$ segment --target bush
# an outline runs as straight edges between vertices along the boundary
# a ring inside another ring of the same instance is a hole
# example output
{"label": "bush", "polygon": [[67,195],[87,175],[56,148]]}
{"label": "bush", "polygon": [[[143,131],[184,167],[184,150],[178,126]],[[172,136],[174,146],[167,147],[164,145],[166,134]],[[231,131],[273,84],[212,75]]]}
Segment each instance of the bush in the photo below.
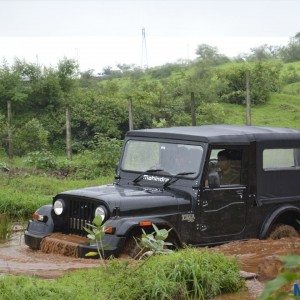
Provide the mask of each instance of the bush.
{"label": "bush", "polygon": [[287,69],[282,72],[281,76],[281,80],[286,84],[296,83],[296,82],[300,81],[300,76],[297,72],[297,71],[294,66],[290,65]]}
{"label": "bush", "polygon": [[57,167],[57,163],[56,159],[52,153],[48,151],[37,151],[29,153],[25,159],[25,163],[26,163],[31,166],[33,166],[38,169],[47,170],[54,169]]}
{"label": "bush", "polygon": [[19,155],[23,155],[29,152],[36,151],[43,149],[47,149],[48,145],[48,135],[49,135],[48,131],[44,129],[42,125],[37,119],[34,118],[25,124],[26,125],[17,131],[14,138],[14,148],[15,154]]}
{"label": "bush", "polygon": [[218,103],[202,103],[197,109],[197,124],[219,124],[224,123],[225,119],[225,113],[223,107]]}
{"label": "bush", "polygon": [[246,97],[246,73],[249,72],[250,86],[250,92],[251,102],[254,104],[259,104],[266,103],[270,97],[270,93],[278,91],[280,87],[280,79],[279,77],[281,68],[281,64],[270,62],[260,62],[256,63],[248,64],[243,63],[233,64],[224,69],[219,69],[218,74],[219,80],[224,83],[220,85],[222,88],[219,92],[223,101],[226,102],[238,104],[244,104]]}

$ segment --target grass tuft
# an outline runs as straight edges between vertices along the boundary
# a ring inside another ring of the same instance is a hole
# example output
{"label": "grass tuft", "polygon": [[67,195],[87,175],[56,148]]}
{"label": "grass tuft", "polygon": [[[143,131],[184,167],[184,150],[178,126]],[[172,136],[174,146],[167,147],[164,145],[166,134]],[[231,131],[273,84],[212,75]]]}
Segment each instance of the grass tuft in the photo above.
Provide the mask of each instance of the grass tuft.
{"label": "grass tuft", "polygon": [[223,254],[194,249],[185,249],[169,255],[161,255],[152,257],[137,270],[136,265],[123,260],[110,260],[105,270],[100,267],[93,269],[73,272],[50,282],[42,279],[18,276],[6,276],[0,280],[0,288],[2,299],[35,299],[39,298],[46,299],[89,299],[93,298],[102,299],[209,299],[219,294],[235,292],[243,287],[243,282],[239,276],[238,266],[236,261],[226,258]]}

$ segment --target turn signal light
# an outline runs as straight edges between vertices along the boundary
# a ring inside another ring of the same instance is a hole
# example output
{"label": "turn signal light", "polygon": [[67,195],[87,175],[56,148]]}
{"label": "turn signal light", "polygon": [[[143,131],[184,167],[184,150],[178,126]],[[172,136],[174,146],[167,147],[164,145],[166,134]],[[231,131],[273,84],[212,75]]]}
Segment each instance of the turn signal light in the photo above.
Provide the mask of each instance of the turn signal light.
{"label": "turn signal light", "polygon": [[152,222],[150,221],[140,221],[139,224],[140,227],[147,227],[152,226]]}
{"label": "turn signal light", "polygon": [[108,227],[104,227],[104,232],[107,234],[114,234],[115,230],[115,227],[109,226]]}
{"label": "turn signal light", "polygon": [[36,221],[40,221],[43,222],[44,220],[44,216],[39,214],[36,212],[34,214],[33,212],[32,219]]}

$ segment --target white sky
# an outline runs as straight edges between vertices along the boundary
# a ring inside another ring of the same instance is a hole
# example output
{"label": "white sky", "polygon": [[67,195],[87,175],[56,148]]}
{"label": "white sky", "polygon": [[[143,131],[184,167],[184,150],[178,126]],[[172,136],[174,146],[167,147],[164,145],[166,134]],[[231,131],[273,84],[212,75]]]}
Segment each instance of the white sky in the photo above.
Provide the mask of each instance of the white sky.
{"label": "white sky", "polygon": [[100,0],[96,1],[82,0],[63,0],[59,1],[35,0],[28,1],[0,0],[0,58],[5,57],[10,63],[14,57],[24,58],[28,61],[35,62],[46,65],[55,65],[62,56],[78,59],[81,70],[94,69],[98,72],[105,66],[114,66],[119,63],[142,65],[142,28],[146,28],[146,37],[149,67],[175,61],[179,59],[194,59],[197,45],[205,43],[218,47],[219,51],[229,56],[234,56],[240,53],[249,52],[251,48],[265,43],[273,45],[283,45],[300,30],[300,1],[296,0],[251,0],[209,0],[138,0],[134,1],[120,0]]}

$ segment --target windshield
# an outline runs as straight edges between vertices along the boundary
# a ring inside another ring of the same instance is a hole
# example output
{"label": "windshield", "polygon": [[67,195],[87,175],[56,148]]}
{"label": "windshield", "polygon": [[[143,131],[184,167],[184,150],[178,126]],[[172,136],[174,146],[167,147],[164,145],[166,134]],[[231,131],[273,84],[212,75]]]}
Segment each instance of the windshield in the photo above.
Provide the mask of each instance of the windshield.
{"label": "windshield", "polygon": [[143,172],[150,169],[162,169],[165,174],[174,175],[183,172],[192,172],[195,173],[188,176],[193,177],[198,174],[203,154],[203,148],[199,146],[183,144],[179,144],[162,142],[147,141],[129,140],[126,144],[123,158],[121,166],[124,171],[128,171]]}

